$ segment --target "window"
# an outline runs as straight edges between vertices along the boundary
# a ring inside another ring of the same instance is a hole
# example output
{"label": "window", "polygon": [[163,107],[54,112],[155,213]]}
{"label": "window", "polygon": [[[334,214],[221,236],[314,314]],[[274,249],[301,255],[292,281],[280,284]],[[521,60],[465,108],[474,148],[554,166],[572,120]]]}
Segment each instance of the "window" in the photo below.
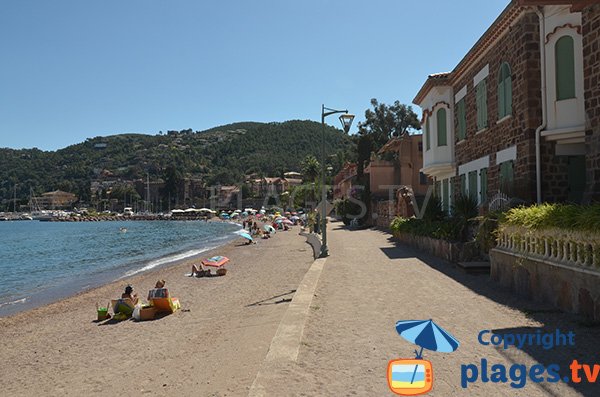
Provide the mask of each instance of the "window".
{"label": "window", "polygon": [[510,195],[513,193],[514,173],[513,164],[513,160],[507,161],[500,164],[500,189],[504,194]]}
{"label": "window", "polygon": [[447,128],[446,113],[446,109],[442,108],[437,111],[437,142],[438,146],[447,146]]}
{"label": "window", "polygon": [[512,114],[512,88],[511,73],[509,65],[507,63],[503,63],[500,68],[499,74],[498,93],[498,118],[501,119],[507,116]]}
{"label": "window", "polygon": [[482,130],[488,127],[488,123],[487,118],[488,118],[487,111],[487,92],[486,81],[485,79],[478,83],[476,89],[476,93],[477,115],[477,126],[478,130]]}
{"label": "window", "polygon": [[441,198],[441,183],[440,181],[436,181],[435,184],[435,195],[437,198]]}
{"label": "window", "polygon": [[430,134],[429,121],[429,117],[427,117],[425,130],[425,134],[426,150],[430,150]]}
{"label": "window", "polygon": [[427,176],[422,172],[420,172],[419,175],[419,180],[421,185],[427,185],[428,183]]}
{"label": "window", "polygon": [[458,141],[462,140],[466,138],[466,117],[465,100],[463,97],[456,105],[457,114],[458,132]]}
{"label": "window", "polygon": [[562,100],[575,98],[575,70],[574,47],[574,39],[570,36],[563,36],[556,42],[555,49],[556,82],[556,92],[557,100]]}
{"label": "window", "polygon": [[470,197],[476,200],[477,200],[478,196],[477,181],[477,171],[472,171],[468,173],[468,193]]}
{"label": "window", "polygon": [[483,203],[487,202],[487,168],[484,168],[480,170],[480,180],[481,192],[480,190],[481,198],[481,203]]}

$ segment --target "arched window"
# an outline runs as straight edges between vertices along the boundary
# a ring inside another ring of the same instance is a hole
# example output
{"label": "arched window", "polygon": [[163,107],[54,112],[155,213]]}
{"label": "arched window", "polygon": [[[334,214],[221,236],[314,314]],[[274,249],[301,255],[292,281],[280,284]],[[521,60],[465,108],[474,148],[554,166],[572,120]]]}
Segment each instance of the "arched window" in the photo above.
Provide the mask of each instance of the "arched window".
{"label": "arched window", "polygon": [[556,42],[555,47],[556,84],[556,94],[557,100],[562,100],[575,98],[575,70],[574,47],[574,41],[572,37],[568,35],[562,37]]}
{"label": "arched window", "polygon": [[442,108],[437,111],[437,142],[438,146],[447,146],[447,126],[446,113],[446,109]]}
{"label": "arched window", "polygon": [[503,63],[500,68],[499,72],[498,87],[498,118],[501,119],[507,116],[512,114],[512,86],[510,66],[506,63]]}

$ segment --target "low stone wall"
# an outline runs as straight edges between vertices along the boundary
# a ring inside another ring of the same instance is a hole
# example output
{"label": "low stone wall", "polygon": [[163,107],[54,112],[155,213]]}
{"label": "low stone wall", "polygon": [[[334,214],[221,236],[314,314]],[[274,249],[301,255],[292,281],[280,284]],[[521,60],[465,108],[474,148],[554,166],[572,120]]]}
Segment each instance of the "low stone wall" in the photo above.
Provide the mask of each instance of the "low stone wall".
{"label": "low stone wall", "polygon": [[467,262],[473,260],[473,258],[477,256],[477,251],[473,246],[473,250],[469,244],[458,243],[454,243],[444,240],[439,240],[434,238],[421,236],[415,236],[411,234],[401,233],[395,235],[400,241],[423,251],[426,251],[438,257],[448,261],[456,263],[461,262]]}
{"label": "low stone wall", "polygon": [[564,311],[581,314],[594,321],[600,321],[600,272],[588,269],[572,267],[539,258],[534,258],[502,249],[497,248],[490,250],[491,268],[491,279],[507,287],[519,295],[536,301],[549,303]]}

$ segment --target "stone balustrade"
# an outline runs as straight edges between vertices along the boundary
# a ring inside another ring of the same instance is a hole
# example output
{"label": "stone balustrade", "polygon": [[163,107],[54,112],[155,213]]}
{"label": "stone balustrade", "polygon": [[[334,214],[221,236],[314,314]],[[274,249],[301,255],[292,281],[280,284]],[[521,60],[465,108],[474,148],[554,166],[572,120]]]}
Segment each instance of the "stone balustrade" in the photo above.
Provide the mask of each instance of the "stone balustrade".
{"label": "stone balustrade", "polygon": [[497,242],[497,249],[523,255],[535,259],[541,259],[577,268],[583,268],[600,273],[600,234],[589,232],[570,231],[558,229],[534,230],[516,226],[504,226],[498,231]]}

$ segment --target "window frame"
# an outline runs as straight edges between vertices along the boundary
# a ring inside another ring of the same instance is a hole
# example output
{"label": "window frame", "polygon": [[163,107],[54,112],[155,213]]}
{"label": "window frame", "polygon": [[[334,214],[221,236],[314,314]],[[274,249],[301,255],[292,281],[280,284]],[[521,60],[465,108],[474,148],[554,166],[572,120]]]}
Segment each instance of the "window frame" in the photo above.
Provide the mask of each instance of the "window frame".
{"label": "window frame", "polygon": [[[554,45],[555,77],[556,100],[559,101],[573,99],[577,97],[576,88],[575,57],[575,41],[572,35],[566,34],[557,39]],[[561,51],[562,45],[566,43],[570,44],[569,47]],[[571,50],[566,54],[563,52],[569,50]]]}

